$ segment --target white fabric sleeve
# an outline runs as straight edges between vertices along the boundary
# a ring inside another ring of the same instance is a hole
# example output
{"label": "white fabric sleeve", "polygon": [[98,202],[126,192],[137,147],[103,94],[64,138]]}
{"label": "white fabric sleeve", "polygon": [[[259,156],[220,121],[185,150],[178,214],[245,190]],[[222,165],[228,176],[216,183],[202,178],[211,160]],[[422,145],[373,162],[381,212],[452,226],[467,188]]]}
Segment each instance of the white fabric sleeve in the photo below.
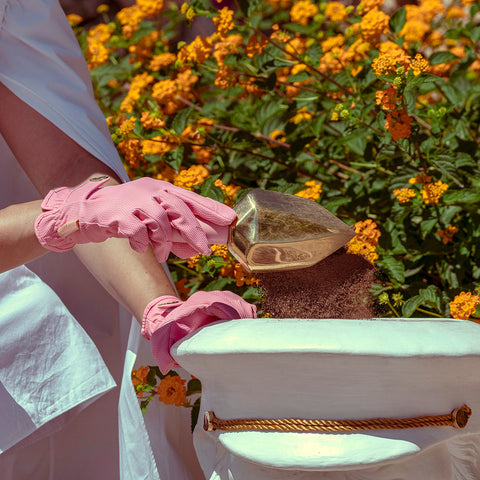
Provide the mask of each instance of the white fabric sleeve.
{"label": "white fabric sleeve", "polygon": [[94,98],[90,75],[82,51],[61,7],[57,0],[0,0],[0,81],[18,97],[41,114],[89,152],[115,171],[124,181],[128,179],[110,135],[104,116]]}

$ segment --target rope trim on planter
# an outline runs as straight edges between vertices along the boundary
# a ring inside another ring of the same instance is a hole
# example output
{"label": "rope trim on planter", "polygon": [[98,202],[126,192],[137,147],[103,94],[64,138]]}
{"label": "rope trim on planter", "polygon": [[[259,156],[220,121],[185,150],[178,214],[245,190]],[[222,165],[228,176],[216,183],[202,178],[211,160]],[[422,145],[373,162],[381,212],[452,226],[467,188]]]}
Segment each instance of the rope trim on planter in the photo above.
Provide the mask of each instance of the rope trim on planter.
{"label": "rope trim on planter", "polygon": [[457,428],[464,428],[467,424],[472,411],[466,404],[461,407],[454,409],[450,414],[431,416],[423,416],[397,419],[393,418],[379,418],[360,420],[310,420],[290,418],[274,419],[237,419],[225,420],[217,418],[212,410],[204,413],[204,430],[209,431],[219,430],[234,431],[244,431],[248,430],[263,431],[318,432],[349,432],[363,430],[394,429],[401,429],[446,426]]}

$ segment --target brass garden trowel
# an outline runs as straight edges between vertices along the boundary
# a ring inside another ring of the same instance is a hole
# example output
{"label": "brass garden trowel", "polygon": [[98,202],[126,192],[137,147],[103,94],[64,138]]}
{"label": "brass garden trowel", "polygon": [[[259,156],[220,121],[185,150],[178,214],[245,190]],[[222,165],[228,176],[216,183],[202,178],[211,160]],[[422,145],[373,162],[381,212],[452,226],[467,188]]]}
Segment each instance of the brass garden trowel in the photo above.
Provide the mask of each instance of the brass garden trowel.
{"label": "brass garden trowel", "polygon": [[230,227],[228,243],[229,250],[246,269],[252,273],[285,270],[294,270],[308,267],[317,263],[346,244],[355,235],[355,231],[323,207],[314,201],[293,195],[272,191],[254,189],[247,194],[234,208],[238,218],[237,223]]}
{"label": "brass garden trowel", "polygon": [[[229,227],[228,249],[246,270],[253,273],[286,270],[294,270],[308,267],[317,263],[346,244],[355,234],[354,230],[317,203],[311,200],[293,195],[272,191],[253,189],[234,208],[237,215],[237,222]],[[216,234],[215,229],[201,221],[202,227],[210,239],[214,239]]]}

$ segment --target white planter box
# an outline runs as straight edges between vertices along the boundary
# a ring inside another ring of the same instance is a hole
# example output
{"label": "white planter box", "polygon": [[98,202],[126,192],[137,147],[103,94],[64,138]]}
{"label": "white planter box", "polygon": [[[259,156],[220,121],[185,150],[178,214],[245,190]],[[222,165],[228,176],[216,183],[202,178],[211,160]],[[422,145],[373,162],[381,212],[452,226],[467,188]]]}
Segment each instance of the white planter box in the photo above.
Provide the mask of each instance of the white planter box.
{"label": "white planter box", "polygon": [[[217,322],[200,329],[173,346],[172,353],[177,362],[202,382],[202,404],[199,423],[195,432],[196,449],[207,479],[268,479],[272,478],[319,479],[444,480],[480,478],[480,325],[471,322],[451,319],[375,319],[371,320],[291,319],[264,318]],[[465,429],[444,426],[397,430],[373,430],[351,433],[242,432],[204,431],[202,422],[204,411],[213,411],[220,419],[255,418],[271,419],[290,418],[333,420],[383,418],[401,418],[447,414],[466,403],[474,411]]]}

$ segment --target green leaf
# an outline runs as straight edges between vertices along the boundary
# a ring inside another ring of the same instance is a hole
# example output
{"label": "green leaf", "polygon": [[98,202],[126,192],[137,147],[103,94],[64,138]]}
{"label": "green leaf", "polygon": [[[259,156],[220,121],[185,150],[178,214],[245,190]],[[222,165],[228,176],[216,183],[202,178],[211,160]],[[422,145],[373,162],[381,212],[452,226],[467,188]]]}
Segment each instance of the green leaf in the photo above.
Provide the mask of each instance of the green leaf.
{"label": "green leaf", "polygon": [[460,187],[463,188],[464,186],[460,179],[458,171],[455,166],[451,160],[432,160],[432,164],[446,176],[454,182]]}
{"label": "green leaf", "polygon": [[401,31],[404,26],[406,22],[406,11],[405,7],[403,7],[399,9],[395,11],[395,12],[390,19],[390,26],[391,30],[395,32],[397,34]]}
{"label": "green leaf", "polygon": [[195,378],[188,381],[187,386],[187,390],[186,395],[189,396],[194,394],[201,393],[202,389],[200,380],[199,380]]}
{"label": "green leaf", "polygon": [[145,415],[147,410],[148,405],[150,401],[150,398],[142,401],[141,401],[140,405],[140,409],[141,409],[143,415]]}
{"label": "green leaf", "polygon": [[400,283],[403,283],[405,279],[405,268],[403,262],[390,256],[385,256],[382,260],[378,262],[378,265],[386,270],[392,280],[395,280]]}
{"label": "green leaf", "polygon": [[475,168],[477,165],[476,161],[471,156],[466,153],[462,152],[458,152],[456,156],[455,165],[457,169],[464,168]]}
{"label": "green leaf", "polygon": [[229,284],[234,282],[234,279],[227,277],[218,276],[218,277],[213,280],[209,283],[202,289],[205,291],[213,291],[222,290]]}
{"label": "green leaf", "polygon": [[151,386],[156,386],[157,382],[156,373],[155,369],[151,368],[150,368],[146,378],[147,384]]}
{"label": "green leaf", "polygon": [[438,222],[437,219],[432,219],[428,220],[425,220],[420,223],[420,229],[422,237],[423,238],[424,238],[428,235]]}
{"label": "green leaf", "polygon": [[429,61],[430,65],[437,65],[456,60],[460,60],[460,58],[452,53],[448,51],[442,51],[440,52],[435,52],[429,57]]}
{"label": "green leaf", "polygon": [[178,113],[176,115],[172,123],[172,127],[176,134],[179,135],[182,133],[185,128],[187,124],[188,119],[194,110],[194,108],[193,107],[189,107],[182,110]]}
{"label": "green leaf", "polygon": [[194,404],[191,410],[191,430],[193,434],[193,432],[198,421],[198,419],[200,408],[200,399],[198,399]]}
{"label": "green leaf", "polygon": [[410,298],[406,300],[402,307],[402,315],[407,318],[411,317],[412,315],[420,305],[422,305],[423,301],[422,297],[420,295],[416,295],[416,296]]}
{"label": "green leaf", "polygon": [[433,285],[429,285],[427,288],[419,290],[419,295],[422,299],[422,303],[426,305],[439,311],[441,310],[441,297],[440,299],[441,291],[437,286]]}
{"label": "green leaf", "polygon": [[184,147],[183,146],[179,146],[174,150],[170,152],[164,157],[167,164],[171,167],[177,172],[178,172],[183,160],[184,151]]}
{"label": "green leaf", "polygon": [[476,203],[480,202],[480,189],[464,189],[458,190],[447,190],[442,197],[443,203],[448,204]]}
{"label": "green leaf", "polygon": [[221,174],[218,174],[211,176],[204,181],[200,186],[198,193],[201,195],[223,203],[224,199],[223,193],[220,188],[214,185],[215,181],[219,178]]}

